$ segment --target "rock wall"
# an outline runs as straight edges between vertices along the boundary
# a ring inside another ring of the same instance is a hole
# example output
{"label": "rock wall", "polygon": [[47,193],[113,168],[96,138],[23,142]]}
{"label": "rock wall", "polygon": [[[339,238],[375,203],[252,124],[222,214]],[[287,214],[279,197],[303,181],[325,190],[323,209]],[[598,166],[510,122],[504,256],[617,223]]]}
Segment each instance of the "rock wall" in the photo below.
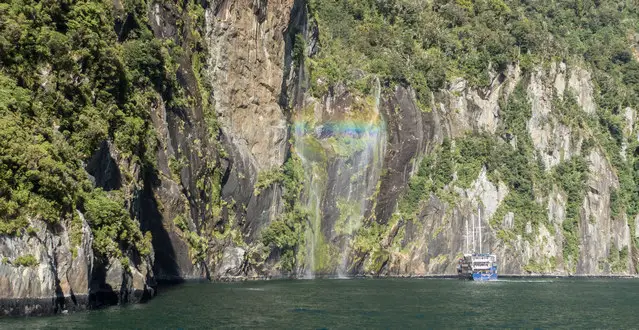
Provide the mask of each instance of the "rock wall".
{"label": "rock wall", "polygon": [[[484,251],[491,251],[497,254],[502,273],[511,274],[541,273],[563,275],[576,274],[584,275],[635,274],[632,258],[626,258],[613,272],[610,254],[632,249],[628,219],[612,219],[610,193],[619,187],[619,181],[610,163],[600,148],[595,147],[584,156],[588,165],[585,197],[579,209],[578,258],[575,263],[564,260],[562,250],[566,243],[562,231],[567,205],[565,192],[555,186],[550,194],[538,201],[547,212],[547,224],[536,228],[529,222],[522,233],[510,238],[500,237],[499,230],[513,230],[513,212],[508,212],[501,220],[493,217],[509,192],[505,184],[489,180],[485,167],[469,188],[461,188],[454,180],[444,189],[455,197],[453,202],[444,200],[435,195],[424,201],[418,216],[413,222],[398,220],[399,230],[390,230],[388,239],[396,241],[395,245],[388,246],[389,256],[381,268],[372,271],[363,266],[361,272],[388,275],[416,275],[455,274],[456,261],[464,250],[466,222],[473,223],[481,213]],[[553,63],[549,68],[538,68],[525,76],[517,66],[510,67],[508,71],[494,78],[490,87],[483,91],[470,88],[461,80],[452,83],[450,88],[436,93],[431,112],[419,113],[416,109],[410,93],[400,88],[388,97],[386,115],[390,123],[388,153],[384,164],[386,176],[381,178],[382,192],[378,200],[378,212],[377,221],[384,222],[391,218],[402,190],[406,185],[417,161],[430,153],[444,138],[455,139],[468,134],[494,134],[501,121],[499,100],[508,98],[517,84],[524,84],[533,114],[527,125],[527,132],[548,175],[555,166],[567,162],[574,155],[580,155],[586,134],[561,122],[561,116],[553,102],[569,92],[574,96],[581,111],[591,116],[596,109],[593,98],[593,88],[587,71],[582,68]],[[629,119],[633,112],[629,109]]]}
{"label": "rock wall", "polygon": [[52,229],[41,221],[32,220],[31,224],[35,231],[19,237],[0,237],[0,254],[2,258],[0,265],[0,315],[40,315],[81,310],[120,303],[145,301],[155,294],[152,270],[149,260],[141,260],[125,266],[115,259],[104,262],[95,258],[92,247],[92,233],[83,215],[78,213],[81,223],[81,242],[77,247],[70,243],[70,223],[62,223]]}

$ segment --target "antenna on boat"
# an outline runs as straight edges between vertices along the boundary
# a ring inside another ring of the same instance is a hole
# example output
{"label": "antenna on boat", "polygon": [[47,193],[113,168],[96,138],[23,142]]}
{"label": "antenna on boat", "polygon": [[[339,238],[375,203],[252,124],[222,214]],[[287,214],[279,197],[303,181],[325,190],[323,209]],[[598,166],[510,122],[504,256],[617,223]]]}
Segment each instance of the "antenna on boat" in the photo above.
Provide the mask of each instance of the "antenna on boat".
{"label": "antenna on boat", "polygon": [[481,255],[482,251],[482,239],[481,222],[481,210],[479,206],[478,207],[478,213],[479,231],[479,252]]}

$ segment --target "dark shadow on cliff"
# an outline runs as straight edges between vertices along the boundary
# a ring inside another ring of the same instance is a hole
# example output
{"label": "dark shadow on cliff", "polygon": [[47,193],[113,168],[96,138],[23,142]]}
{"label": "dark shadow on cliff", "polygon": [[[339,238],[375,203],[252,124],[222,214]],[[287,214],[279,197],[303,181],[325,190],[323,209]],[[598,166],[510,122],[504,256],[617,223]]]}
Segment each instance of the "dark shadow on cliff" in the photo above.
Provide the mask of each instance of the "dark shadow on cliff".
{"label": "dark shadow on cliff", "polygon": [[107,306],[116,305],[118,302],[118,294],[113,289],[110,284],[106,284],[106,268],[105,263],[101,262],[99,264],[95,265],[91,276],[89,295],[89,307],[93,309]]}
{"label": "dark shadow on cliff", "polygon": [[162,281],[181,282],[180,268],[176,260],[176,255],[172,245],[170,236],[165,227],[163,221],[163,215],[159,208],[159,204],[154,193],[154,189],[159,187],[161,183],[156,170],[153,166],[145,165],[143,175],[144,187],[139,196],[138,207],[139,207],[138,214],[140,221],[140,225],[143,232],[150,231],[152,235],[152,244],[155,256],[155,261],[153,265],[153,271],[158,282]]}
{"label": "dark shadow on cliff", "polygon": [[86,167],[87,172],[93,177],[95,187],[101,187],[104,191],[116,190],[120,188],[122,179],[119,167],[111,153],[111,147],[108,141],[103,141],[101,144],[99,149],[94,153]]}
{"label": "dark shadow on cliff", "polygon": [[54,309],[54,313],[59,313],[64,310],[65,310],[65,299],[64,294],[60,285],[59,274],[58,276],[57,271],[53,271],[55,272],[55,295],[53,303]]}
{"label": "dark shadow on cliff", "polygon": [[[300,58],[294,58],[294,50],[298,41],[296,36],[301,33],[305,38],[311,40],[311,50],[308,55],[310,56],[314,53],[316,41],[318,36],[317,29],[313,29],[313,35],[308,37],[307,0],[295,0],[290,14],[288,27],[283,33],[284,43],[285,41],[284,64],[281,91],[278,103],[282,109],[290,110],[286,114],[290,116],[291,107],[302,104],[304,91],[307,89],[306,76],[303,64],[304,60],[303,56]],[[297,45],[298,47],[307,45]]]}
{"label": "dark shadow on cliff", "polygon": [[[54,276],[55,286],[54,292],[50,302],[51,303],[52,311],[55,314],[59,313],[65,310],[66,304],[64,293],[60,284],[60,276],[58,272],[58,266],[57,262],[58,260],[55,256],[55,247],[52,246],[53,250],[53,255],[48,254],[47,250],[47,260],[49,260],[49,267]],[[58,224],[48,225],[47,228],[48,231],[54,234],[60,234],[64,229],[59,222]],[[39,241],[42,246],[47,246],[47,242],[36,235],[31,236]],[[71,297],[75,303],[75,297],[71,290]],[[20,299],[15,301],[18,303],[17,308],[20,304]],[[29,305],[25,300],[24,305]],[[34,299],[35,302],[38,299]]]}
{"label": "dark shadow on cliff", "polygon": [[151,274],[147,274],[146,277],[146,282],[149,283],[153,283],[154,285],[149,291],[148,289],[143,291],[139,301],[141,303],[145,303],[147,302],[157,294],[158,286],[156,282],[156,280]]}

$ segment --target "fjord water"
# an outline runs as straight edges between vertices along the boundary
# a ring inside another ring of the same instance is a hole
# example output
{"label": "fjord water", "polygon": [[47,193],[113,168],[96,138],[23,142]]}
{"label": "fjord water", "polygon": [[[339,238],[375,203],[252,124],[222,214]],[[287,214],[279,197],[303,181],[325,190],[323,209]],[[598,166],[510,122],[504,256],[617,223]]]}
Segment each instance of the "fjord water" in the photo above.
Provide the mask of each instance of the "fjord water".
{"label": "fjord water", "polygon": [[502,280],[484,283],[438,279],[318,279],[314,280],[285,280],[236,283],[191,283],[163,290],[157,297],[146,304],[124,306],[52,317],[9,319],[0,319],[0,329],[110,328],[115,329],[262,328],[293,329],[318,329],[357,328],[379,329],[422,328],[635,328],[639,321],[639,281],[620,279],[562,279]]}

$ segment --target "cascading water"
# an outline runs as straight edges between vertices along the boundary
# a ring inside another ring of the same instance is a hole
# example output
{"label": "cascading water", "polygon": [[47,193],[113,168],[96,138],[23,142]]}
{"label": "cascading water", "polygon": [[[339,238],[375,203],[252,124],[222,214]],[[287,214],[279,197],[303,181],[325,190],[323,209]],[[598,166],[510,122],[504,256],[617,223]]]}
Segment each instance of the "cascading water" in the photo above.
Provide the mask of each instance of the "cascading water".
{"label": "cascading water", "polygon": [[306,248],[301,273],[306,277],[312,278],[316,274],[345,276],[349,270],[348,262],[354,236],[362,224],[366,210],[371,207],[381,171],[386,142],[386,132],[384,123],[379,113],[380,87],[376,80],[373,95],[364,99],[356,98],[346,93],[336,97],[330,97],[324,106],[312,104],[297,113],[294,120],[295,134],[295,150],[302,162],[305,174],[305,185],[304,202],[311,218],[305,234]]}

